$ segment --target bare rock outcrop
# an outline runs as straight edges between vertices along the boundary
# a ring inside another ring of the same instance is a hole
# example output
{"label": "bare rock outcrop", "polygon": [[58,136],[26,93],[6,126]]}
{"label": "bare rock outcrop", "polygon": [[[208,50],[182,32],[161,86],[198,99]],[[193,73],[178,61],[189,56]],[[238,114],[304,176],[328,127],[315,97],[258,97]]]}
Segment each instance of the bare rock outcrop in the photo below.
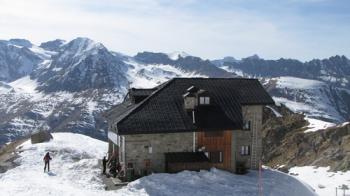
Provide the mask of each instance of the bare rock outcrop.
{"label": "bare rock outcrop", "polygon": [[41,130],[41,131],[36,132],[31,135],[31,143],[33,144],[47,142],[54,138],[53,137],[50,132],[49,132],[45,130]]}
{"label": "bare rock outcrop", "polygon": [[[284,170],[294,166],[304,166],[308,165],[319,166],[330,166],[331,170],[336,171],[341,171],[350,170],[350,123],[345,123],[338,126],[325,129],[314,132],[304,132],[308,123],[304,118],[304,115],[292,113],[288,114],[286,113],[281,117],[272,117],[270,113],[270,118],[267,118],[264,124],[263,131],[263,143],[264,147],[263,154],[263,163],[274,168],[278,168],[283,166]],[[265,113],[269,113],[267,110]]]}

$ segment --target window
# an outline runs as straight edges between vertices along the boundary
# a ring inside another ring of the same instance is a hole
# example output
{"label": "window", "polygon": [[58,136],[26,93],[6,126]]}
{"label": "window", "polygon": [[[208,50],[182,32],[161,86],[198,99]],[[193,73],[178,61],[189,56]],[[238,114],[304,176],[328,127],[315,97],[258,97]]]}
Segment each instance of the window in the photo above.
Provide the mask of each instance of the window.
{"label": "window", "polygon": [[150,168],[151,164],[151,160],[149,159],[144,159],[144,165],[146,168]]}
{"label": "window", "polygon": [[129,162],[128,164],[127,162],[127,168],[133,168],[133,163]]}
{"label": "window", "polygon": [[205,104],[209,105],[210,103],[210,98],[209,97],[205,97]]}
{"label": "window", "polygon": [[247,156],[245,155],[250,155],[250,146],[248,145],[244,145],[246,146],[241,146],[240,155]]}
{"label": "window", "polygon": [[150,154],[152,154],[153,151],[152,146],[144,146],[144,149]]}
{"label": "window", "polygon": [[204,97],[200,97],[200,104],[203,105],[204,105],[205,101],[205,98]]}
{"label": "window", "polygon": [[210,97],[200,97],[200,104],[203,105],[209,105],[210,103]]}
{"label": "window", "polygon": [[251,121],[247,120],[243,122],[243,130],[250,130],[251,126]]}
{"label": "window", "polygon": [[223,153],[220,151],[216,152],[209,152],[209,158],[212,163],[222,163],[223,161]]}

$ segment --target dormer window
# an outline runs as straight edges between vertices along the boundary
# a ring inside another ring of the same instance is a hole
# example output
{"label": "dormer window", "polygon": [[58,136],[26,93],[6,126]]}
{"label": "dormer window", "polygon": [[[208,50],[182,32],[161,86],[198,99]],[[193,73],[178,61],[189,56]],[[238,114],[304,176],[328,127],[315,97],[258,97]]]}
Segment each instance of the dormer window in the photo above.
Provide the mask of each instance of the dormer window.
{"label": "dormer window", "polygon": [[200,105],[209,105],[210,103],[210,97],[200,97],[200,101],[199,99]]}
{"label": "dormer window", "polygon": [[243,123],[243,130],[250,130],[251,128],[251,121],[247,120],[246,119]]}

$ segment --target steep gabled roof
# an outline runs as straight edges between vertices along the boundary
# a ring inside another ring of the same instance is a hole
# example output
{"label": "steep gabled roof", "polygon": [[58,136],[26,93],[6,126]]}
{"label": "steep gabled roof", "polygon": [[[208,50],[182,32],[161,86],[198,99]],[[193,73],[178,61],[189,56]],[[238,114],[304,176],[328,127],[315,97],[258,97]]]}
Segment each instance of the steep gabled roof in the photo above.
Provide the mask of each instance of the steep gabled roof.
{"label": "steep gabled roof", "polygon": [[[159,133],[185,132],[194,131],[210,131],[228,129],[242,129],[242,105],[265,105],[274,103],[271,97],[264,89],[258,80],[254,79],[230,78],[174,78],[156,90],[148,97],[136,105],[129,105],[129,107],[119,106],[111,110],[109,119],[113,119],[114,123],[117,127],[118,134]],[[191,85],[205,90],[210,93],[211,102],[210,106],[201,106],[196,114],[198,119],[197,123],[193,125],[192,117],[188,114],[184,108],[184,101],[182,96]],[[122,107],[122,112],[118,107]]]}
{"label": "steep gabled roof", "polygon": [[136,88],[131,88],[129,92],[130,93],[135,96],[148,96],[152,94],[156,89],[157,91],[157,88],[144,89]]}

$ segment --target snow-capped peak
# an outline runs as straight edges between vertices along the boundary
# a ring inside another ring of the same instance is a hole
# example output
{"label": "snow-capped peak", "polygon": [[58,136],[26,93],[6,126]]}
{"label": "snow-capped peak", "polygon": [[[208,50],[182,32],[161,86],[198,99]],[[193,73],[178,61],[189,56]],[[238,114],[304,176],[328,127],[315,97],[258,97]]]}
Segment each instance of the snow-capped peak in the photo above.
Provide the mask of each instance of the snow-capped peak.
{"label": "snow-capped peak", "polygon": [[222,59],[224,62],[237,62],[238,60],[231,56],[227,56]]}
{"label": "snow-capped peak", "polygon": [[14,46],[18,48],[22,48],[24,47],[29,48],[33,46],[33,45],[30,41],[23,39],[11,39],[9,40],[0,40],[0,43],[4,44],[10,46],[8,45]]}
{"label": "snow-capped peak", "polygon": [[256,54],[254,54],[254,55],[246,57],[245,59],[256,59],[254,60],[259,59],[261,58]]}
{"label": "snow-capped peak", "polygon": [[89,55],[94,55],[96,54],[101,50],[109,51],[101,44],[102,43],[96,42],[88,38],[79,37],[63,45],[59,48],[59,59],[60,61],[64,61],[68,59],[73,59],[78,58],[77,61],[81,61],[78,59],[82,59],[85,57]]}
{"label": "snow-capped peak", "polygon": [[57,52],[61,46],[67,43],[65,40],[57,39],[54,40],[41,43],[39,47],[44,49],[47,50],[51,51],[55,51]]}
{"label": "snow-capped peak", "polygon": [[169,53],[167,54],[170,59],[175,60],[176,60],[180,57],[184,58],[188,56],[190,56],[190,55],[183,51],[174,51],[176,52]]}
{"label": "snow-capped peak", "polygon": [[32,47],[33,44],[29,41],[25,39],[11,39],[7,42],[10,44],[18,46],[25,47],[29,48]]}
{"label": "snow-capped peak", "polygon": [[78,56],[85,52],[103,48],[105,47],[101,44],[102,43],[96,42],[88,38],[79,37],[69,42],[63,46],[63,47],[70,52],[76,53],[75,54],[74,56]]}

